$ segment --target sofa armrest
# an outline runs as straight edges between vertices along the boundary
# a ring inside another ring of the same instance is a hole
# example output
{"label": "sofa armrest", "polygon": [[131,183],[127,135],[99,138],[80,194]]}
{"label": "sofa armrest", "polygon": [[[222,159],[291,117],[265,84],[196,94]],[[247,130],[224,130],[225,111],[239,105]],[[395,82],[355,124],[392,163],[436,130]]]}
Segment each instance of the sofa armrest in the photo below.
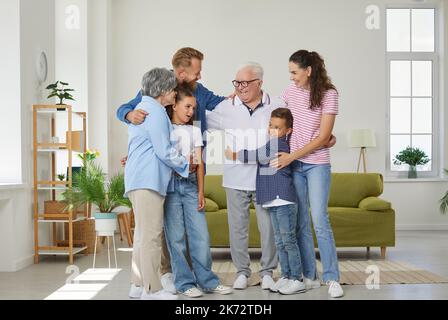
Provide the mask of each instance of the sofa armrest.
{"label": "sofa armrest", "polygon": [[219,211],[219,207],[217,203],[209,198],[205,198],[205,211],[208,212],[215,212]]}
{"label": "sofa armrest", "polygon": [[368,197],[362,200],[361,200],[358,206],[360,208],[365,210],[378,211],[382,211],[391,209],[391,203],[387,201],[380,199],[376,197]]}

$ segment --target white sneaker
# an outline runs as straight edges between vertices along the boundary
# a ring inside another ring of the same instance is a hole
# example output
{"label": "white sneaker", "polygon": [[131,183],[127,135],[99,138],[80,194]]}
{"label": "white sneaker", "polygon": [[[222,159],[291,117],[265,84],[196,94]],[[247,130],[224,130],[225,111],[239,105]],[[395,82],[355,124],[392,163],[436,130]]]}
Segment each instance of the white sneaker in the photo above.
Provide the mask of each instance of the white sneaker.
{"label": "white sneaker", "polygon": [[181,293],[184,295],[190,298],[194,298],[201,297],[203,295],[202,291],[195,287],[193,287]]}
{"label": "white sneaker", "polygon": [[262,280],[262,284],[261,286],[263,290],[269,290],[276,284],[270,275],[265,275]]}
{"label": "white sneaker", "polygon": [[303,281],[305,285],[306,289],[307,290],[316,289],[320,287],[321,285],[320,281],[317,277],[315,280],[307,279],[309,278],[304,277],[304,281]]}
{"label": "white sneaker", "polygon": [[131,284],[131,287],[129,293],[129,298],[137,299],[140,298],[143,292],[143,287],[134,285],[135,284]]}
{"label": "white sneaker", "polygon": [[288,283],[288,279],[283,277],[282,276],[270,289],[270,291],[274,292],[278,292],[280,288],[284,286]]}
{"label": "white sneaker", "polygon": [[161,278],[161,282],[163,289],[164,289],[172,294],[176,294],[177,292],[175,286],[174,287],[173,274],[171,273],[165,273]]}
{"label": "white sneaker", "polygon": [[339,283],[336,281],[328,281],[327,284],[329,287],[328,294],[333,298],[338,298],[343,296],[344,294],[343,290]]}
{"label": "white sneaker", "polygon": [[140,299],[143,300],[174,300],[178,299],[178,296],[171,293],[163,289],[154,293],[150,292],[149,293],[145,290],[144,289]]}
{"label": "white sneaker", "polygon": [[285,295],[296,294],[306,291],[306,289],[304,283],[298,280],[290,280],[292,279],[288,280],[288,283],[283,286],[278,290],[280,293]]}
{"label": "white sneaker", "polygon": [[233,289],[231,287],[222,285],[218,285],[216,288],[211,291],[211,293],[216,293],[224,295],[229,294],[233,292]]}
{"label": "white sneaker", "polygon": [[233,287],[235,289],[239,290],[243,290],[247,288],[248,282],[248,278],[244,275],[242,274],[238,276],[234,282]]}

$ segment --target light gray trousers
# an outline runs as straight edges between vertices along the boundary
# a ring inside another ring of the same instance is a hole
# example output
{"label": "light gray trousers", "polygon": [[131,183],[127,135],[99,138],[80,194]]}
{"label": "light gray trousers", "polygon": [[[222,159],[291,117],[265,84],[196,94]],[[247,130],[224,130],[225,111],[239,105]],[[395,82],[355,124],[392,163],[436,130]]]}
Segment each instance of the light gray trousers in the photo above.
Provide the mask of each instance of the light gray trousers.
{"label": "light gray trousers", "polygon": [[256,198],[255,191],[248,191],[226,188],[228,218],[230,238],[230,245],[232,260],[237,270],[238,275],[242,274],[249,278],[251,274],[250,263],[250,258],[248,250],[249,232],[249,221],[250,213],[249,208],[252,199],[255,205],[258,229],[260,233],[261,247],[262,253],[260,263],[261,267],[259,272],[261,278],[265,275],[272,275],[273,270],[277,268],[278,260],[275,247],[274,231],[272,226],[270,217],[268,211],[260,205],[256,204]]}

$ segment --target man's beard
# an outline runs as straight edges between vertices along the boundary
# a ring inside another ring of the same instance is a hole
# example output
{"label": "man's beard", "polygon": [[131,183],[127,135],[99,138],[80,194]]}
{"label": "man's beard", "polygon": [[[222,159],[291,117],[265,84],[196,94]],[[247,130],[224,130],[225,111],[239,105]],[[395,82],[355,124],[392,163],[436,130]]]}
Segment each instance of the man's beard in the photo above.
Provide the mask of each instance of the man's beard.
{"label": "man's beard", "polygon": [[196,87],[196,85],[197,85],[195,80],[188,82],[187,81],[183,81],[182,84],[184,86],[186,86],[192,90],[195,91]]}

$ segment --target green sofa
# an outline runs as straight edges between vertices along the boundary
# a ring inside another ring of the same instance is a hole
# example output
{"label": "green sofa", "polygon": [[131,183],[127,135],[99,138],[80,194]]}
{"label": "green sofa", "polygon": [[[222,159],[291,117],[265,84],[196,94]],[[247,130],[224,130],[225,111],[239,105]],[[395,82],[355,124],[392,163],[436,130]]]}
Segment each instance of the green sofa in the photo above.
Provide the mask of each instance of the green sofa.
{"label": "green sofa", "polygon": [[[373,173],[362,174],[352,173],[332,173],[332,178],[328,210],[337,247],[366,247],[368,251],[373,247],[381,247],[381,256],[385,257],[387,247],[395,247],[395,212],[388,201],[377,198],[383,193],[383,178],[381,174]],[[229,233],[227,217],[227,207],[225,190],[222,186],[222,176],[208,174],[205,178],[206,216],[210,235],[211,247],[229,247]],[[249,247],[255,248],[260,247],[260,240],[256,219],[255,210],[252,203],[250,211],[249,240]],[[317,247],[316,239],[314,234],[315,246]]]}

